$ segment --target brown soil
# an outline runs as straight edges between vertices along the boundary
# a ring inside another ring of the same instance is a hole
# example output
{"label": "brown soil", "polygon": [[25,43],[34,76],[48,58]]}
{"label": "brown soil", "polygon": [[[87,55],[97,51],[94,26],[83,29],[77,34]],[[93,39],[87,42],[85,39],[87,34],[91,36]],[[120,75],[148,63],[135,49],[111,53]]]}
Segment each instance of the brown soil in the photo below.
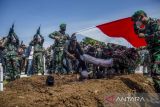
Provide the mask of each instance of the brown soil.
{"label": "brown soil", "polygon": [[147,78],[141,75],[137,74],[130,74],[132,75],[128,75],[116,76],[111,78],[99,79],[95,79],[87,80],[79,82],[77,78],[77,75],[54,75],[55,79],[55,84],[53,87],[49,87],[45,85],[46,76],[34,76],[27,78],[22,78],[11,82],[7,84],[6,84],[4,92],[0,92],[0,107],[32,107],[30,106],[37,107],[102,107],[106,106],[105,97],[107,95],[113,93],[136,93],[134,92],[141,93],[155,93],[155,91],[153,85],[150,81],[147,80]]}

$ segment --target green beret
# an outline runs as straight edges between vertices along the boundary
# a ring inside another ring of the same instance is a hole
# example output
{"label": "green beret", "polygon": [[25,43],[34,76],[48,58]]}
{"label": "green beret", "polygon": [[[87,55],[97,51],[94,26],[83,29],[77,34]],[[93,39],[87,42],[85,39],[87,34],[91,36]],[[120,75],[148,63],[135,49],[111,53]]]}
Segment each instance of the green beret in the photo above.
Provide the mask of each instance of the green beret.
{"label": "green beret", "polygon": [[139,10],[135,12],[132,16],[132,20],[137,21],[139,17],[139,16],[143,14],[143,15],[147,16],[147,15],[143,10]]}
{"label": "green beret", "polygon": [[76,41],[77,39],[75,35],[73,35],[71,36],[71,40],[75,41],[74,40]]}
{"label": "green beret", "polygon": [[66,27],[66,24],[62,23],[61,25],[60,23],[60,28],[62,28]]}

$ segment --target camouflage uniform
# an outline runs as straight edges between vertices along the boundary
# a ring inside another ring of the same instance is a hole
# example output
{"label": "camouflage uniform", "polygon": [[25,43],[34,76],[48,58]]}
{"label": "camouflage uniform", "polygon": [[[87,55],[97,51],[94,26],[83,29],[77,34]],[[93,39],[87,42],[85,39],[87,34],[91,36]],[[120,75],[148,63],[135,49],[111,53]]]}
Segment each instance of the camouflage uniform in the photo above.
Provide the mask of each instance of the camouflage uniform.
{"label": "camouflage uniform", "polygon": [[18,49],[18,53],[19,65],[20,73],[25,72],[26,60],[25,55],[26,47],[23,43],[23,42],[22,40],[21,44]]}
{"label": "camouflage uniform", "polygon": [[45,50],[45,54],[46,62],[45,60],[46,65],[46,69],[47,69],[49,73],[51,73],[52,67],[52,61],[51,63],[52,59],[51,61],[52,57],[51,59],[52,56],[51,47],[50,47]]}
{"label": "camouflage uniform", "polygon": [[18,56],[17,52],[19,45],[19,39],[15,33],[14,32],[14,25],[12,25],[12,28],[11,28],[7,37],[7,41],[5,45],[6,49],[5,57],[6,59],[6,67],[7,75],[9,78],[9,80],[16,80],[14,79],[19,78],[20,74],[18,62]]}
{"label": "camouflage uniform", "polygon": [[[154,76],[154,80],[153,78],[154,82],[155,80],[156,86],[160,91],[160,78],[158,79],[156,78],[160,76],[160,20],[158,19],[156,19],[148,18],[147,23],[146,21],[145,28],[143,29],[141,29],[135,25],[135,30],[138,34],[143,33],[146,40],[148,49],[151,57],[151,65],[152,73]],[[134,21],[139,21],[141,19],[141,15],[145,15],[147,18],[147,14],[143,11],[141,10],[139,11],[138,11],[132,16]]]}
{"label": "camouflage uniform", "polygon": [[[105,71],[105,67],[97,66],[96,67],[96,74],[97,78],[101,78],[104,77],[105,73],[104,75]],[[96,58],[102,58],[103,48],[101,48],[99,44],[96,44]]]}
{"label": "camouflage uniform", "polygon": [[68,68],[66,68],[66,67],[63,63],[64,57],[65,59],[64,52],[64,47],[66,40],[70,39],[69,38],[69,35],[65,33],[66,28],[66,24],[61,24],[60,27],[60,31],[56,31],[50,34],[49,36],[51,39],[55,39],[53,48],[54,52],[53,58],[54,62],[53,60],[54,64],[54,72],[64,72],[64,67],[68,72]]}
{"label": "camouflage uniform", "polygon": [[43,45],[44,39],[40,33],[40,27],[37,31],[37,32],[34,36],[32,43],[32,44],[34,47],[33,62],[34,71],[36,71],[33,73],[39,73],[44,74],[44,62],[43,58],[44,50]]}
{"label": "camouflage uniform", "polygon": [[[94,46],[90,46],[88,49],[87,54],[93,57],[97,56],[96,55],[96,48]],[[93,65],[95,64],[87,63],[88,67],[87,65],[88,71],[95,73],[96,71],[96,67]]]}
{"label": "camouflage uniform", "polygon": [[[81,57],[83,54],[83,50],[82,50],[80,45],[77,41],[75,34],[74,33],[71,37],[70,41],[66,42],[64,49],[64,51],[66,55],[70,60],[71,58],[72,66],[73,68],[71,69],[73,69],[77,72],[79,72],[81,67],[82,71],[87,69],[85,63],[82,59]],[[73,67],[77,64],[75,63],[78,62],[77,66],[75,67]]]}
{"label": "camouflage uniform", "polygon": [[0,38],[0,64],[2,64],[4,74],[5,72],[5,66],[4,53],[5,48],[4,45],[6,43],[7,39],[5,38]]}

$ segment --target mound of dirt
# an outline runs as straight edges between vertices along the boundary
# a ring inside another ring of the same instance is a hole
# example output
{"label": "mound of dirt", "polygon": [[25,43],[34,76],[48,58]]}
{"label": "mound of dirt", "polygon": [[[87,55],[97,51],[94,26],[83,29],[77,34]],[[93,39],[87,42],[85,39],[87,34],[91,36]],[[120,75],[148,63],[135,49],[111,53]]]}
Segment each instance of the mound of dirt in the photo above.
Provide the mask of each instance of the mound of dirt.
{"label": "mound of dirt", "polygon": [[116,76],[111,78],[99,79],[94,79],[82,81],[78,81],[77,76],[78,75],[54,75],[55,79],[55,84],[53,87],[49,87],[45,85],[46,77],[48,76],[34,76],[26,78],[22,78],[11,82],[7,84],[6,84],[4,92],[0,92],[0,106],[3,107],[29,107],[33,106],[42,107],[102,107],[106,106],[105,97],[107,94],[114,93],[156,93],[152,83],[145,77],[143,75],[135,74],[130,74],[132,75],[128,75]]}

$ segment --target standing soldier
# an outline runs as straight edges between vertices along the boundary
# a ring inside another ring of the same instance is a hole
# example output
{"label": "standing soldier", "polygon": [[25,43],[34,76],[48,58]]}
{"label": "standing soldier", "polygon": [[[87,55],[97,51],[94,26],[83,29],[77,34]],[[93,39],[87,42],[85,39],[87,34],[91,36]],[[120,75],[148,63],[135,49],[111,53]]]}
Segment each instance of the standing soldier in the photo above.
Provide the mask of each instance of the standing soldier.
{"label": "standing soldier", "polygon": [[153,79],[155,83],[155,85],[158,91],[160,91],[160,39],[159,41],[160,33],[160,20],[158,19],[153,19],[149,17],[147,17],[147,14],[142,10],[135,12],[133,16],[132,17],[132,18],[135,23],[135,32],[140,36],[138,37],[145,38],[147,43],[147,47],[151,56],[151,65],[152,67],[151,66],[153,77]]}
{"label": "standing soldier", "polygon": [[[66,40],[69,40],[69,35],[65,33],[66,29],[66,24],[61,24],[60,27],[60,31],[56,31],[50,34],[49,36],[50,38],[55,40],[54,43],[53,50],[54,48],[54,57],[53,55],[54,61],[54,72],[58,73],[59,72],[64,72],[64,67],[68,73],[69,72],[69,68],[63,64],[63,61],[65,57],[64,54],[64,47]],[[68,65],[68,61],[66,59],[66,65]]]}
{"label": "standing soldier", "polygon": [[43,74],[44,74],[44,61],[43,60],[44,50],[43,46],[44,40],[43,36],[40,34],[40,27],[39,27],[36,34],[34,35],[33,40],[31,44],[32,44],[34,48],[33,61],[34,72],[35,71],[34,73],[38,73],[38,75]]}
{"label": "standing soldier", "polygon": [[45,57],[46,61],[45,62],[47,71],[50,73],[51,73],[51,67],[50,69],[51,61],[51,47],[48,47],[45,51]]}
{"label": "standing soldier", "polygon": [[144,52],[144,56],[143,69],[143,73],[146,75],[150,75],[150,58],[149,51],[145,49]]}
{"label": "standing soldier", "polygon": [[5,50],[4,45],[6,41],[6,38],[0,38],[0,91],[3,91],[3,84],[4,70],[4,64],[5,66],[4,61],[4,48]]}
{"label": "standing soldier", "polygon": [[[90,45],[88,49],[87,54],[93,57],[97,56],[96,55],[96,48],[92,45],[94,44]],[[94,64],[90,63],[86,64],[88,65],[88,71],[91,72],[95,73],[96,69],[95,71],[95,67]]]}
{"label": "standing soldier", "polygon": [[[98,78],[102,78],[104,76],[104,72],[106,71],[104,71],[105,69],[105,68],[100,66],[96,66],[96,77]],[[97,43],[96,46],[96,56],[95,54],[96,58],[102,58],[102,51],[103,51],[99,43]]]}
{"label": "standing soldier", "polygon": [[5,65],[4,61],[5,63],[4,57],[4,53],[5,47],[4,47],[7,41],[7,38],[0,38],[0,63],[2,64],[3,70],[4,71]]}
{"label": "standing soldier", "polygon": [[26,55],[27,59],[26,57],[27,61],[26,68],[25,72],[26,72],[28,76],[33,75],[33,60],[34,48],[32,44],[31,42],[27,48],[25,57]]}
{"label": "standing soldier", "polygon": [[15,32],[14,31],[14,23],[10,29],[9,33],[7,37],[7,41],[5,45],[6,49],[6,65],[7,63],[6,68],[7,75],[9,78],[9,80],[15,80],[15,79],[20,77],[20,73],[18,65],[18,53],[17,53],[19,45],[19,39]]}
{"label": "standing soldier", "polygon": [[25,53],[26,47],[23,43],[23,41],[22,41],[18,49],[18,53],[19,65],[20,73],[22,73],[20,74],[25,73],[25,68],[26,64]]}

